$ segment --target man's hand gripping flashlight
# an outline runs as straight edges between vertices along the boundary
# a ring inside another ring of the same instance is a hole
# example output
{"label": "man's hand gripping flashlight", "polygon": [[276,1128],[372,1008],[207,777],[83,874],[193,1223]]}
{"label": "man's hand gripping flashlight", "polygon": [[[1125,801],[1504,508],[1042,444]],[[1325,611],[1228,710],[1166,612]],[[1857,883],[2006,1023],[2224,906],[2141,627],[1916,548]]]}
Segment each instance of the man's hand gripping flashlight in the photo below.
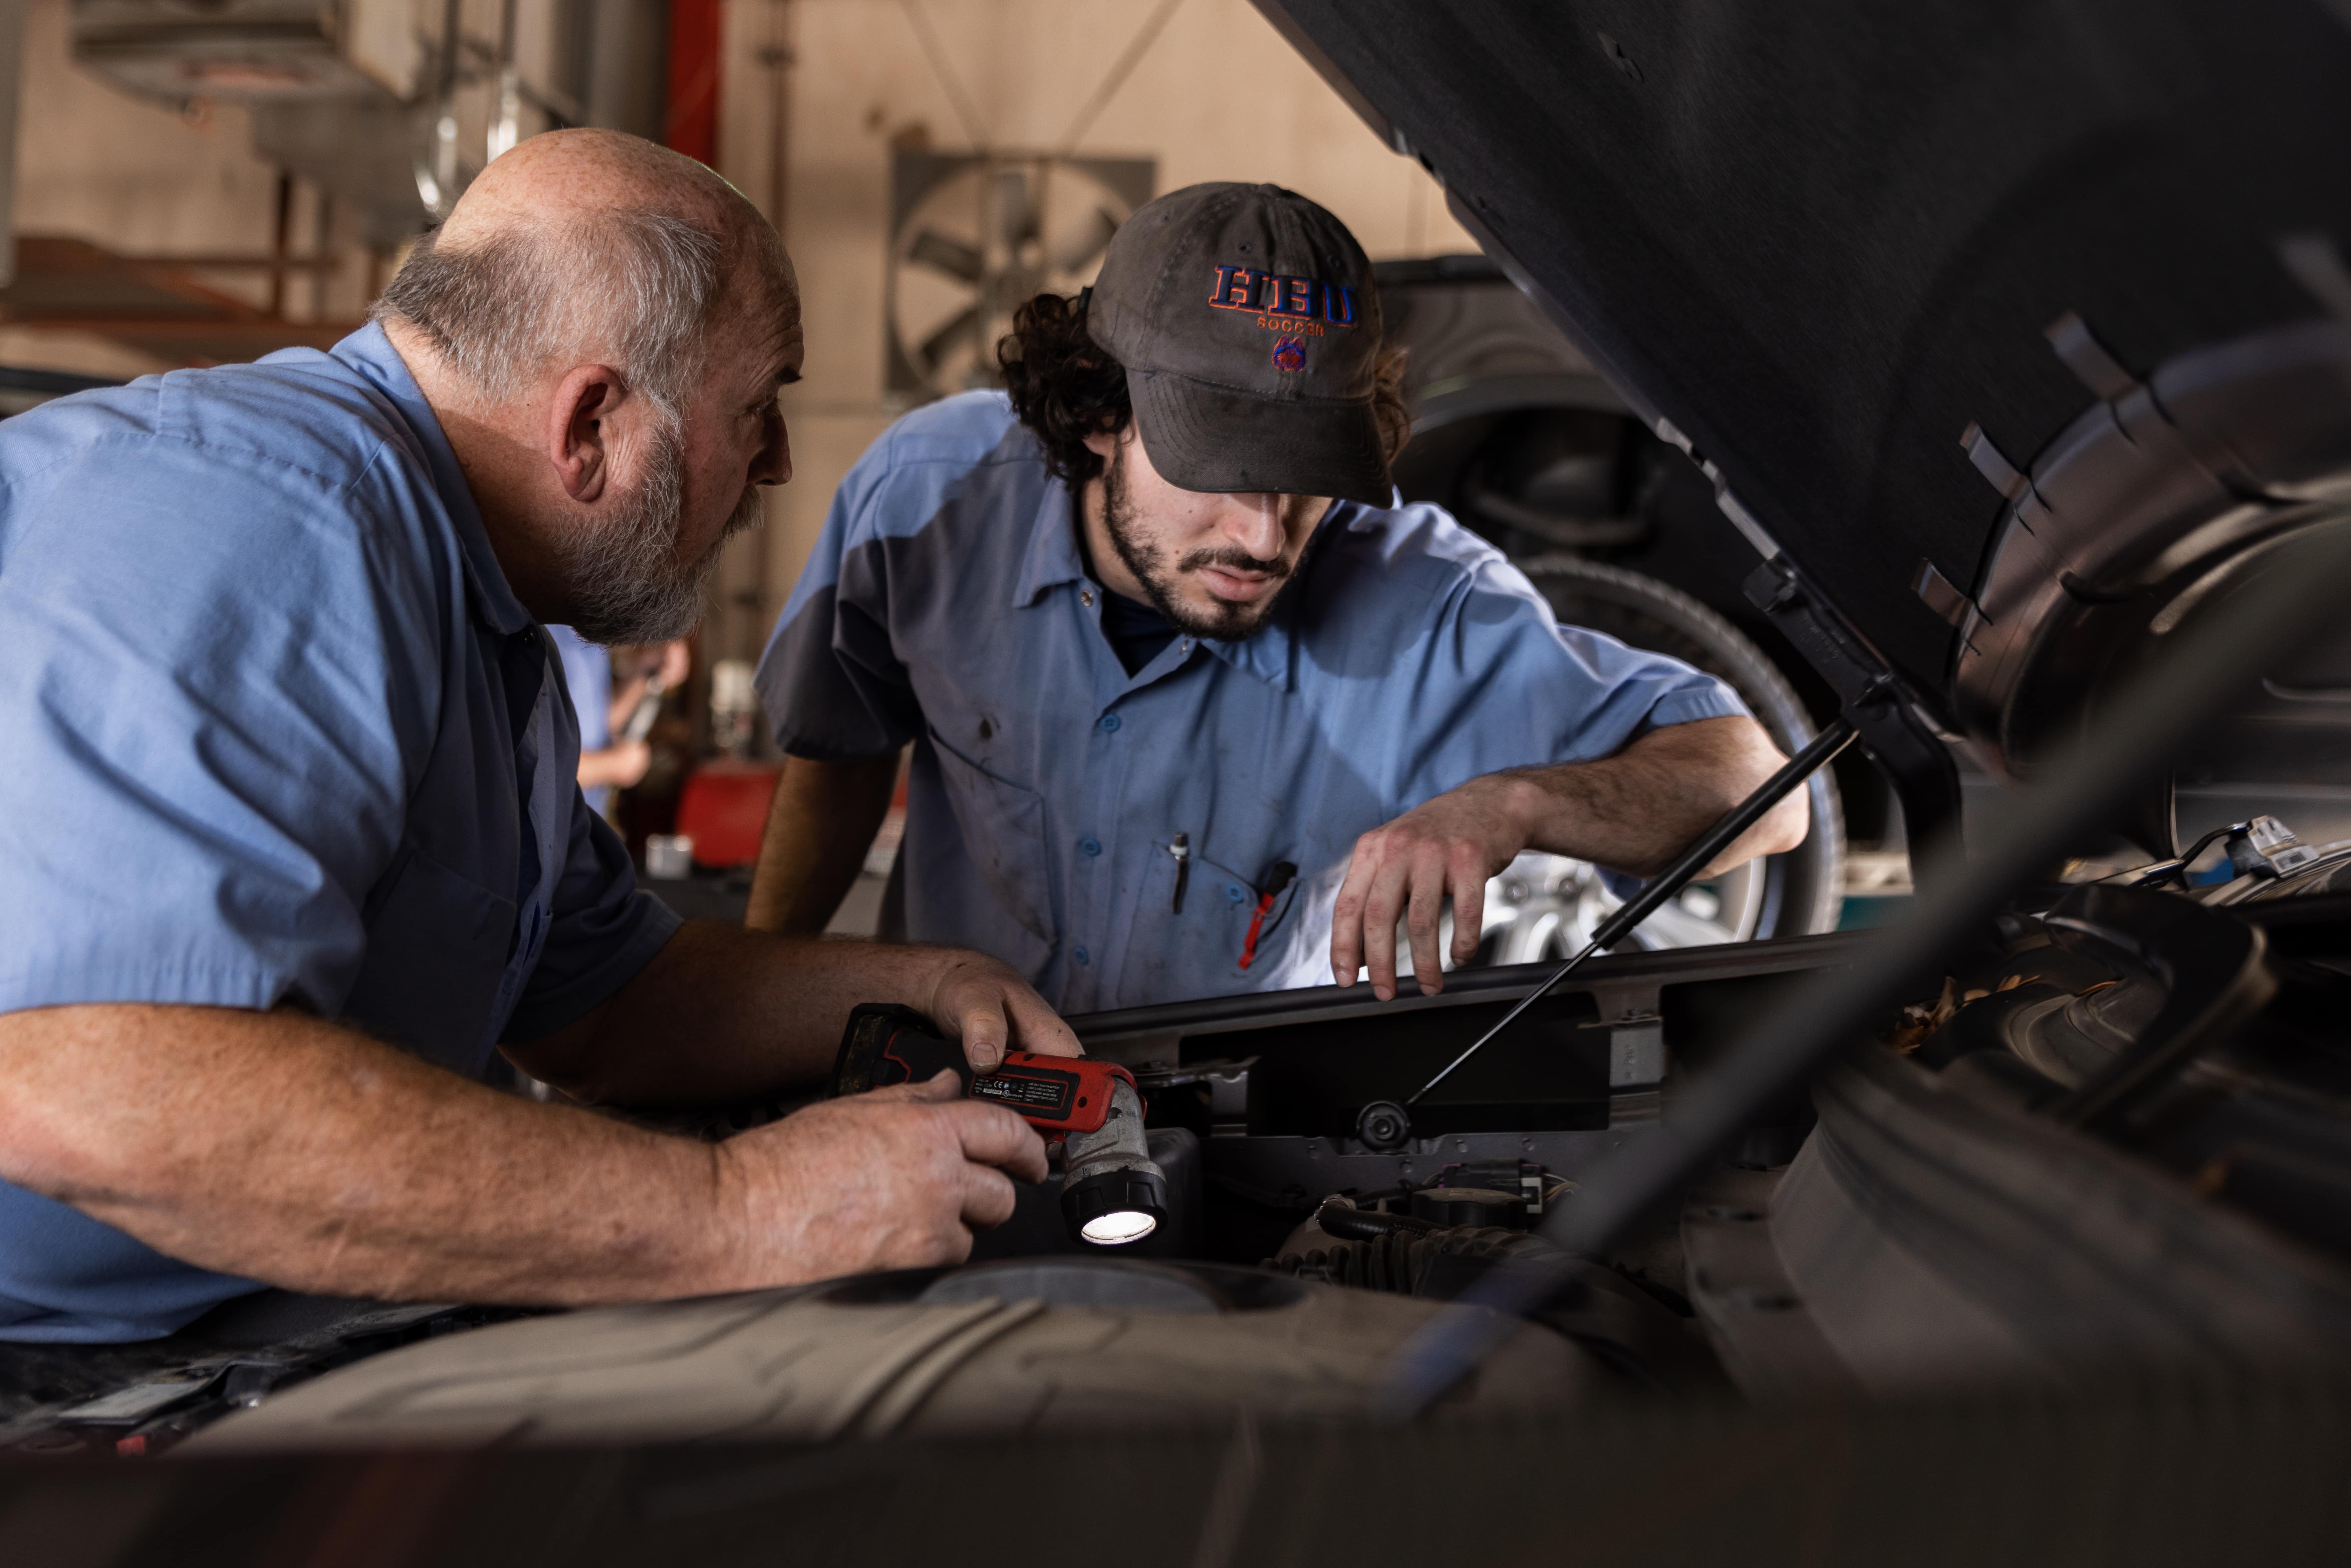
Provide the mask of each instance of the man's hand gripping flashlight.
{"label": "man's hand gripping flashlight", "polygon": [[1090,1059],[1009,1052],[997,1070],[975,1074],[959,1046],[940,1037],[925,1016],[895,1004],[864,1004],[852,1010],[830,1086],[831,1095],[854,1093],[904,1082],[926,1082],[942,1070],[956,1072],[969,1098],[991,1101],[1013,1110],[1049,1140],[1064,1142],[1063,1214],[1074,1236],[1092,1245],[1110,1247],[1138,1241],[1152,1234],[1167,1217],[1167,1195],[1164,1175],[1147,1155],[1143,1104],[1131,1075],[1123,1067]]}

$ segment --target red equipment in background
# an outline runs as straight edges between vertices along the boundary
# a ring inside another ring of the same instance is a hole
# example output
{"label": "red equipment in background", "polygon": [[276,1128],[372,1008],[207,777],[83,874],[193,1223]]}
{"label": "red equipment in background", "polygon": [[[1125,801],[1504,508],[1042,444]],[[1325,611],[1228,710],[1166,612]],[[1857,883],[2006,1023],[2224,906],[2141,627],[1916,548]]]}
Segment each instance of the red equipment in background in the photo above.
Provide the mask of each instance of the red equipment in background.
{"label": "red equipment in background", "polygon": [[718,759],[702,764],[685,779],[677,805],[674,831],[693,839],[693,859],[702,865],[719,868],[747,865],[756,861],[781,768],[779,765]]}
{"label": "red equipment in background", "polygon": [[664,145],[713,167],[716,159],[722,32],[722,0],[670,0]]}
{"label": "red equipment in background", "polygon": [[[693,859],[700,865],[719,870],[755,863],[781,771],[781,765],[718,758],[700,764],[684,781],[670,831],[693,838]],[[906,802],[906,779],[901,773],[891,805],[869,854],[868,866],[874,875],[885,874],[902,836]]]}

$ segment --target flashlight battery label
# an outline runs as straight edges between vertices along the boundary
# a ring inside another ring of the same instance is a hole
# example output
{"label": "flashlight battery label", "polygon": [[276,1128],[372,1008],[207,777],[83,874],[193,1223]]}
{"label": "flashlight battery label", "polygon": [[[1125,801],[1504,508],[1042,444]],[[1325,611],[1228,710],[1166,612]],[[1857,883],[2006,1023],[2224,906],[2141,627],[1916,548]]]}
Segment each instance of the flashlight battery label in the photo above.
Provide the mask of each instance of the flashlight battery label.
{"label": "flashlight battery label", "polygon": [[995,1101],[1029,1116],[1063,1114],[1071,1103],[1078,1080],[1075,1073],[1057,1071],[1015,1069],[976,1078],[969,1091],[971,1097]]}

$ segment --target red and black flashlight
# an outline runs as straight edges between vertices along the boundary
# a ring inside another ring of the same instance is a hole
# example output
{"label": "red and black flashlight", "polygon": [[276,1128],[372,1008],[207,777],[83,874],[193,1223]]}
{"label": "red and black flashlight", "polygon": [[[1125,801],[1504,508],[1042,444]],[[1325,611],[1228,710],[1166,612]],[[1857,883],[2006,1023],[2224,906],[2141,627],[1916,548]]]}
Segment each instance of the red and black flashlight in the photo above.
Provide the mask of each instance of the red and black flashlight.
{"label": "red and black flashlight", "polygon": [[959,1044],[943,1039],[925,1016],[895,1004],[863,1004],[852,1010],[829,1090],[835,1096],[933,1078],[943,1070],[956,1072],[968,1098],[996,1103],[1014,1111],[1049,1140],[1064,1143],[1063,1213],[1073,1234],[1092,1245],[1114,1246],[1143,1239],[1165,1221],[1168,1205],[1164,1176],[1147,1155],[1140,1096],[1126,1068],[1089,1058],[1009,1051],[998,1069],[976,1074]]}

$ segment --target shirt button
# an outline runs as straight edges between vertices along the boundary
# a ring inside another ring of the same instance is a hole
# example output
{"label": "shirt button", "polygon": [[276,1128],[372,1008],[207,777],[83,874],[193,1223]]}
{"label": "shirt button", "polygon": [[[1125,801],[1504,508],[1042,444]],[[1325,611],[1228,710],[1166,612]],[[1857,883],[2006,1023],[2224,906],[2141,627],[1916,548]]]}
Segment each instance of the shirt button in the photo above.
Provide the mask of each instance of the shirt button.
{"label": "shirt button", "polygon": [[1081,605],[1090,609],[1094,605],[1094,595],[1091,590],[1081,589],[1080,595]]}
{"label": "shirt button", "polygon": [[1238,884],[1229,884],[1225,892],[1228,901],[1237,904],[1246,902],[1248,896],[1245,889]]}
{"label": "shirt button", "polygon": [[1096,838],[1087,837],[1079,841],[1078,847],[1081,852],[1089,856],[1099,856],[1102,852],[1102,845]]}
{"label": "shirt button", "polygon": [[1081,946],[1074,948],[1072,956],[1076,963],[1081,967],[1087,966],[1090,962],[1090,951],[1084,946]]}
{"label": "shirt button", "polygon": [[1123,720],[1119,715],[1113,713],[1103,716],[1099,722],[1100,728],[1105,732],[1115,732],[1121,727]]}

